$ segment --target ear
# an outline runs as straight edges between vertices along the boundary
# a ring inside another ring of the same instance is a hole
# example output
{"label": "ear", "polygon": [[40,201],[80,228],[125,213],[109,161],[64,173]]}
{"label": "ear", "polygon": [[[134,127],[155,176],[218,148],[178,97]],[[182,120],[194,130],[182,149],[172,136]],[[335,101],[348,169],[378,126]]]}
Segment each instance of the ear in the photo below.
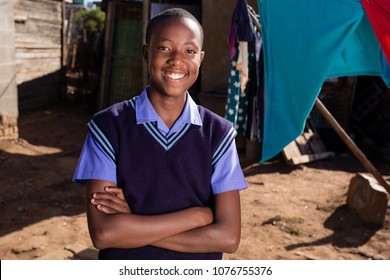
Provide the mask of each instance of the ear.
{"label": "ear", "polygon": [[203,61],[205,54],[205,52],[203,51],[201,51],[200,56],[201,63]]}
{"label": "ear", "polygon": [[149,57],[148,51],[148,47],[147,45],[143,45],[142,50],[143,58],[146,63],[148,62],[148,55]]}

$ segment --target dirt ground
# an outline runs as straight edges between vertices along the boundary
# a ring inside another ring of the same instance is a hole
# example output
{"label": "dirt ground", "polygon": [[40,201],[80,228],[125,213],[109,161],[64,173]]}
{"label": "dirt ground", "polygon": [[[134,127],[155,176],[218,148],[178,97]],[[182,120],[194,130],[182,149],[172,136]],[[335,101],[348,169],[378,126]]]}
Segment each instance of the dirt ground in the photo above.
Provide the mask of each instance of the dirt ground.
{"label": "dirt ground", "polygon": [[[314,162],[296,167],[288,166],[280,156],[264,164],[243,161],[242,165],[249,187],[241,193],[242,201],[242,237],[239,250],[233,254],[226,254],[224,259],[325,259],[338,260],[361,259],[390,259],[390,207],[388,207],[386,222],[382,228],[374,228],[363,224],[359,218],[346,204],[346,195],[350,180],[357,172],[366,173],[360,163],[351,155],[346,152],[337,154],[334,158]],[[85,206],[85,190],[82,186],[72,183],[71,180],[86,133],[86,122],[91,118],[84,106],[68,101],[63,101],[61,105],[55,105],[41,111],[21,113],[19,120],[20,139],[16,141],[0,141],[0,207],[1,211],[0,228],[0,259],[96,259],[97,253],[92,247],[86,223]],[[390,168],[378,166],[379,170],[386,179],[390,179]]]}

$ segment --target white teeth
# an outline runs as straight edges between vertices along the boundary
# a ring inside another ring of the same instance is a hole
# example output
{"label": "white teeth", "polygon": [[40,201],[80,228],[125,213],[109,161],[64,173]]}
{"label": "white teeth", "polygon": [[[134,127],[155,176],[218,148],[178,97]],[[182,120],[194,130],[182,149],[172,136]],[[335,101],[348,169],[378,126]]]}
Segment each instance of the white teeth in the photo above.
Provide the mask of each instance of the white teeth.
{"label": "white teeth", "polygon": [[174,73],[170,72],[172,73],[165,73],[165,76],[171,79],[175,80],[183,78],[186,75],[182,73]]}

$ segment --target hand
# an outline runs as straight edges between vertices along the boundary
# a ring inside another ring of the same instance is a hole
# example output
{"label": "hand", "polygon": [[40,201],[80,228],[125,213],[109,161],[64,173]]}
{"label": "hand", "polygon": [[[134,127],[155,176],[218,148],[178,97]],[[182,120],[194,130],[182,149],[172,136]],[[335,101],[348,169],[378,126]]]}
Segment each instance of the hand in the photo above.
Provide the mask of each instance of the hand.
{"label": "hand", "polygon": [[91,204],[95,205],[98,210],[106,214],[119,214],[117,213],[131,214],[130,207],[125,199],[124,194],[122,189],[114,186],[107,186],[104,188],[105,192],[97,192],[93,193],[90,202]]}

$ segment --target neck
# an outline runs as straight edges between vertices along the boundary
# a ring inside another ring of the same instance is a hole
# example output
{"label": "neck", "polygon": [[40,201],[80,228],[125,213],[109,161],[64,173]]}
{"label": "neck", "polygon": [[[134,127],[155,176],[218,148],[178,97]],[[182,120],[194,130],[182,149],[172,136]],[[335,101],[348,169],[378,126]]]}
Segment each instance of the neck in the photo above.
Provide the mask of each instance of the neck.
{"label": "neck", "polygon": [[163,96],[149,93],[148,97],[150,101],[156,112],[159,116],[164,122],[168,128],[172,127],[181,114],[184,108],[186,100],[186,94],[181,95],[183,96],[175,97]]}

